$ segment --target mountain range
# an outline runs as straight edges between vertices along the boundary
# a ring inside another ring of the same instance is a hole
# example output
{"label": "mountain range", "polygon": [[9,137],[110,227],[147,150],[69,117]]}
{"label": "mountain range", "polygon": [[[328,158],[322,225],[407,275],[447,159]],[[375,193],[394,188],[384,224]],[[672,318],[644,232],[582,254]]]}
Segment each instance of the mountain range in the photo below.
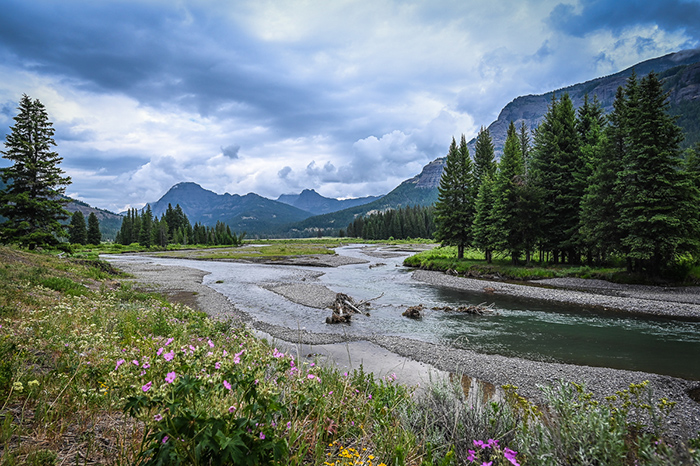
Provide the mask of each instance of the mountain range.
{"label": "mountain range", "polygon": [[[543,119],[554,96],[558,97],[565,93],[569,94],[575,107],[582,105],[585,95],[591,97],[596,96],[606,113],[611,112],[617,88],[624,85],[626,80],[634,72],[639,78],[653,71],[659,75],[665,91],[670,93],[669,104],[669,114],[679,116],[677,123],[684,131],[686,137],[683,147],[688,147],[700,141],[700,49],[681,51],[641,62],[620,72],[538,95],[529,95],[517,97],[503,108],[497,119],[488,126],[497,156],[502,153],[510,120],[519,128],[522,122],[531,130],[537,127]],[[476,138],[468,142],[469,149],[473,155]]]}
{"label": "mountain range", "polygon": [[279,196],[277,201],[293,206],[305,211],[309,212],[314,215],[320,215],[334,212],[349,208],[366,204],[381,198],[383,196],[369,196],[361,198],[354,198],[339,200],[322,196],[312,189],[305,189],[299,194],[284,194]]}
{"label": "mountain range", "polygon": [[[358,216],[413,205],[429,205],[437,201],[438,187],[445,161],[443,156],[427,164],[418,175],[403,182],[385,196],[341,200],[323,197],[312,189],[307,189],[298,194],[284,194],[273,200],[251,193],[242,196],[237,194],[217,194],[191,182],[178,183],[157,201],[149,203],[155,216],[162,216],[170,203],[173,207],[179,204],[192,223],[215,225],[217,221],[227,223],[236,232],[246,231],[249,236],[311,236],[318,233],[331,234],[346,227]],[[700,49],[683,51],[642,62],[620,72],[539,95],[519,96],[504,107],[496,120],[488,126],[498,157],[502,150],[510,120],[518,126],[524,122],[531,131],[541,122],[553,98],[568,92],[576,108],[581,105],[585,95],[596,96],[606,113],[611,110],[617,88],[623,84],[634,71],[640,78],[652,71],[658,73],[665,90],[669,93],[669,112],[678,117],[677,122],[685,134],[684,148],[700,141]],[[80,211],[87,215],[94,211],[100,220],[105,238],[114,238],[121,216],[101,209],[95,209],[80,201],[73,200],[67,207],[70,212]],[[475,138],[469,142],[471,154],[474,150]]]}

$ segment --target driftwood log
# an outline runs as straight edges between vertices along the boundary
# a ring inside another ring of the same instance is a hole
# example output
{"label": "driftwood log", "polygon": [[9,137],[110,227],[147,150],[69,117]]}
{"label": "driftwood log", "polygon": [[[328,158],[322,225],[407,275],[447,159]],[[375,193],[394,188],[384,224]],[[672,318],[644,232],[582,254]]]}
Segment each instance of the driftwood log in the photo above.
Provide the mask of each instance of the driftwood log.
{"label": "driftwood log", "polygon": [[487,306],[483,303],[478,305],[460,306],[456,308],[453,308],[449,306],[439,307],[434,307],[433,310],[441,310],[447,312],[456,312],[469,314],[476,315],[485,315],[494,314],[495,312],[493,309],[493,304]]}
{"label": "driftwood log", "polygon": [[338,293],[333,304],[330,307],[332,311],[332,316],[326,318],[326,324],[349,323],[353,314],[358,314],[363,313],[367,316],[369,316],[369,312],[366,312],[366,308],[369,307],[371,301],[378,299],[383,296],[383,293],[378,297],[356,303],[353,298],[343,293]]}
{"label": "driftwood log", "polygon": [[410,307],[405,310],[402,315],[409,318],[416,319],[421,319],[422,317],[422,312],[424,308],[425,307],[421,304],[419,305]]}

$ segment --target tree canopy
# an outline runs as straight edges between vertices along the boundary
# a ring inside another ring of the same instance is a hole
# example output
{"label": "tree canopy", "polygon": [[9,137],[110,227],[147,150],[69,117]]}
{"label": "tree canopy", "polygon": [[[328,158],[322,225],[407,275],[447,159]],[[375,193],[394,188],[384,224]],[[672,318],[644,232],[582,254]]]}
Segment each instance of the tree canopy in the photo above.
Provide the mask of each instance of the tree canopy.
{"label": "tree canopy", "polygon": [[19,102],[18,113],[14,118],[15,124],[6,138],[3,157],[13,162],[12,166],[1,169],[0,176],[7,187],[0,194],[0,214],[8,219],[0,225],[0,241],[4,243],[17,243],[21,246],[32,249],[42,245],[56,245],[60,238],[66,236],[65,227],[60,222],[69,218],[70,214],[63,207],[68,201],[60,197],[71,181],[58,166],[63,159],[52,149],[56,144],[53,138],[54,130],[44,106],[38,99],[33,100],[25,94]]}

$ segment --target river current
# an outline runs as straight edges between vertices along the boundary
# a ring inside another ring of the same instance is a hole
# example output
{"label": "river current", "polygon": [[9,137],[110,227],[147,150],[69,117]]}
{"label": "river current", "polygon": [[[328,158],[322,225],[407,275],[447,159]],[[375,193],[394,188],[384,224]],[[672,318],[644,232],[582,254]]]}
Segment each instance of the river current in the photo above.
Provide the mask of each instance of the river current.
{"label": "river current", "polygon": [[[338,254],[364,259],[371,262],[331,268],[273,265],[233,262],[199,261],[133,256],[128,260],[146,260],[165,265],[193,267],[210,273],[204,277],[204,284],[227,296],[240,309],[250,314],[253,319],[319,333],[340,333],[359,336],[377,334],[401,336],[485,353],[519,357],[536,360],[609,367],[670,375],[688,379],[700,380],[700,322],[644,316],[635,316],[591,308],[454,290],[425,284],[411,279],[412,269],[401,266],[408,253],[382,258],[366,255],[359,244],[336,249]],[[306,283],[320,283],[335,292],[346,293],[358,301],[371,299],[370,316],[355,315],[351,324],[329,325],[324,322],[330,311],[311,308],[294,303],[267,289],[262,285],[298,281],[300,276],[306,278]],[[494,314],[481,316],[450,313],[431,308],[447,306],[454,307],[473,304],[485,304],[493,307]],[[424,317],[420,320],[407,319],[401,315],[407,306],[425,305]]]}

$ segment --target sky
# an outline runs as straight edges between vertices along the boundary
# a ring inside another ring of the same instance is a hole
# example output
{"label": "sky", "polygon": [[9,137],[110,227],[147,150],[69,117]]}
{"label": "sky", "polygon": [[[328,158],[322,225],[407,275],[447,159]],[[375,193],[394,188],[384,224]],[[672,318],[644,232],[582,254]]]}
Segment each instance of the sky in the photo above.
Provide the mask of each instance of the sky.
{"label": "sky", "polygon": [[[117,212],[158,200],[174,184],[189,180],[217,193],[245,194],[251,191],[271,199],[312,188],[326,197],[343,198],[385,194],[433,160],[445,155],[452,137],[474,137],[481,126],[488,126],[507,103],[524,94],[538,94],[619,71],[643,60],[700,46],[700,0],[440,0],[422,1],[400,0],[139,0],[3,0],[0,21],[0,138],[9,132],[22,94],[41,100],[54,124],[56,149],[63,159],[61,167],[73,180],[65,193],[97,207]],[[0,167],[10,163],[0,158]]]}

